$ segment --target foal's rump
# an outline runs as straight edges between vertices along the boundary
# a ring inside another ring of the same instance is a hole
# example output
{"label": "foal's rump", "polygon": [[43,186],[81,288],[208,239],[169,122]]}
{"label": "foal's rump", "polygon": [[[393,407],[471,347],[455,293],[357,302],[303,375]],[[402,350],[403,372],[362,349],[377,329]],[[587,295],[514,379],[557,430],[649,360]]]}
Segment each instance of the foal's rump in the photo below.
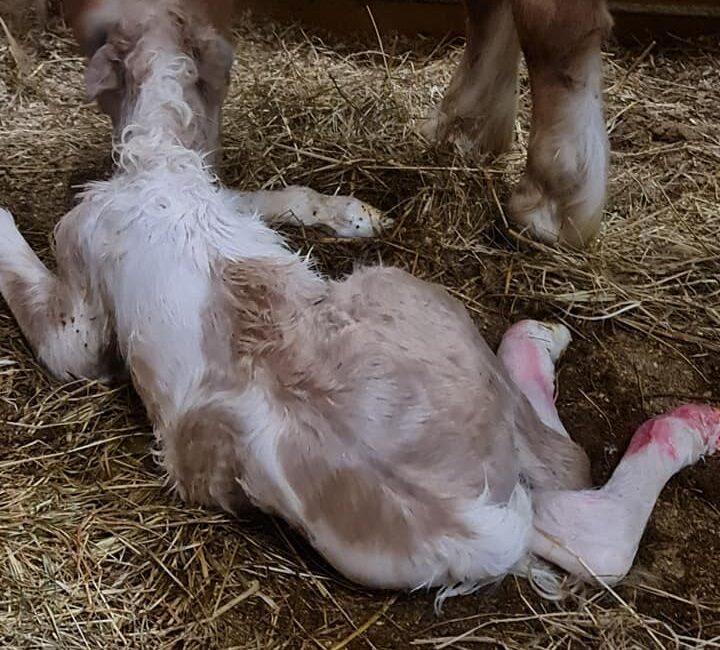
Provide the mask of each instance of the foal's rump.
{"label": "foal's rump", "polygon": [[[279,514],[298,527],[335,567],[350,578],[372,587],[411,588],[420,586],[479,585],[509,572],[526,555],[532,518],[530,496],[522,484],[514,444],[514,393],[464,309],[442,290],[394,269],[376,268],[356,272],[343,282],[333,283],[302,306],[280,305],[268,304],[271,321],[265,323],[269,339],[255,351],[253,385],[245,394],[249,422],[243,487],[261,509]],[[272,301],[272,288],[262,299]]]}
{"label": "foal's rump", "polygon": [[[251,500],[264,511],[279,515],[301,530],[315,547],[335,568],[352,580],[371,587],[411,589],[422,586],[481,585],[501,577],[517,566],[527,553],[532,522],[531,496],[510,463],[503,477],[494,457],[466,454],[464,464],[458,461],[473,445],[458,445],[459,436],[438,437],[432,445],[431,432],[422,430],[415,439],[407,432],[385,431],[387,445],[377,445],[375,430],[365,439],[363,429],[344,430],[345,419],[319,416],[312,405],[287,411],[278,408],[252,388],[256,426],[251,426],[252,434],[247,437],[247,458],[241,483]],[[353,413],[347,417],[358,422],[368,414]]]}
{"label": "foal's rump", "polygon": [[305,533],[314,546],[344,575],[369,586],[391,588],[484,584],[510,572],[527,553],[532,520],[530,494],[522,483],[515,445],[517,393],[461,304],[437,286],[414,279],[402,271],[380,267],[357,271],[342,282],[319,283],[298,259],[281,263],[257,260],[235,264],[226,284],[240,329],[234,335],[237,363],[251,369],[252,379],[234,400],[243,452],[242,475],[237,482],[259,508],[281,516]]}

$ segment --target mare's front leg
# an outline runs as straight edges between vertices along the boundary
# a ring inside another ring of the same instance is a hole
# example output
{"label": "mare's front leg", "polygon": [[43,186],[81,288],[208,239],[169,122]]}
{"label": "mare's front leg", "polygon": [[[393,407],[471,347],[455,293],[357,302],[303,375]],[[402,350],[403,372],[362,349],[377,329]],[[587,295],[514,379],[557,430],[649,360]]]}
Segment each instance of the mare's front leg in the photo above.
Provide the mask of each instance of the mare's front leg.
{"label": "mare's front leg", "polygon": [[510,217],[537,239],[552,243],[559,241],[575,246],[585,246],[599,231],[605,201],[609,150],[601,96],[601,42],[613,25],[604,0],[512,0],[515,22],[529,71],[533,108],[526,170],[510,201]]}
{"label": "mare's front leg", "polygon": [[298,186],[289,186],[281,190],[246,192],[234,191],[230,192],[238,209],[245,212],[257,212],[268,225],[323,226],[330,229],[336,236],[345,238],[370,237],[377,234],[391,224],[391,220],[374,207],[351,196],[325,195],[306,187]]}
{"label": "mare's front leg", "polygon": [[511,0],[465,0],[467,16],[466,25],[466,44],[462,59],[456,70],[440,105],[433,116],[423,123],[420,130],[424,136],[433,142],[452,141],[469,153],[482,154],[498,154],[510,149],[517,110],[517,80],[520,46],[515,28]]}
{"label": "mare's front leg", "polygon": [[36,355],[55,377],[65,380],[81,378],[111,379],[117,370],[118,363],[114,345],[114,338],[107,314],[98,297],[90,295],[87,279],[81,275],[85,270],[82,255],[76,250],[68,250],[64,242],[58,242],[58,275],[51,273],[34,253],[17,228],[11,213],[0,208],[0,291],[29,343]]}

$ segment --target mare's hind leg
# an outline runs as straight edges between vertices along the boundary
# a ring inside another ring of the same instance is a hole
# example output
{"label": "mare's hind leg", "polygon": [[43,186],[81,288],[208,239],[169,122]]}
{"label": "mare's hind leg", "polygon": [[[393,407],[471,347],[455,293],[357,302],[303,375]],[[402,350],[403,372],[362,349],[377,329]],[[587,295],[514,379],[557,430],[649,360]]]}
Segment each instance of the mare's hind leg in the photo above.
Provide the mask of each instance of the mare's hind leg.
{"label": "mare's hind leg", "polygon": [[516,385],[527,398],[544,424],[567,437],[569,436],[560,419],[554,401],[555,373],[555,364],[572,339],[567,328],[561,324],[547,324],[531,320],[524,320],[513,325],[505,334],[499,347],[497,355]]}

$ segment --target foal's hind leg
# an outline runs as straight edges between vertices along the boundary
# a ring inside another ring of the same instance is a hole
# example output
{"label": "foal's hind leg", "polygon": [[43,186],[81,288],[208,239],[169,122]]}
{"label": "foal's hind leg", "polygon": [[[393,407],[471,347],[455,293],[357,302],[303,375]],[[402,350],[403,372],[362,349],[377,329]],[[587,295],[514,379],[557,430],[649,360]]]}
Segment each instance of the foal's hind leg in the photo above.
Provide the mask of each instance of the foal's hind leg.
{"label": "foal's hind leg", "polygon": [[536,490],[581,489],[590,486],[589,460],[584,450],[570,438],[559,417],[554,402],[554,385],[555,363],[570,341],[569,331],[562,325],[526,320],[515,324],[506,332],[498,351],[498,356],[513,381],[527,399],[530,405],[521,405],[517,414],[519,434],[515,441],[518,451],[523,475]]}
{"label": "foal's hind leg", "polygon": [[7,210],[0,209],[0,292],[15,317],[22,332],[39,359],[55,377],[64,380],[79,378],[110,380],[122,373],[122,367],[114,348],[114,336],[107,311],[98,295],[90,291],[90,279],[87,275],[88,265],[82,252],[68,233],[72,228],[72,219],[77,218],[82,207],[78,207],[60,222],[57,232],[57,273],[52,273],[40,260],[17,229],[12,216]]}
{"label": "foal's hind leg", "polygon": [[527,398],[544,424],[567,437],[569,436],[560,419],[554,402],[555,364],[571,340],[571,336],[567,328],[561,324],[547,324],[531,320],[524,320],[513,325],[505,334],[498,350],[497,355],[516,385]]}
{"label": "foal's hind leg", "polygon": [[220,398],[204,402],[192,407],[164,426],[158,428],[156,434],[161,446],[160,455],[162,464],[168,473],[169,481],[182,499],[192,504],[209,507],[218,507],[232,514],[238,514],[250,507],[249,501],[241,485],[243,474],[239,427],[239,418]]}
{"label": "foal's hind leg", "polygon": [[720,410],[700,405],[690,405],[681,407],[647,422],[636,431],[624,457],[605,486],[599,490],[545,491],[534,494],[534,530],[530,549],[536,554],[558,565],[570,573],[588,580],[598,577],[610,585],[621,580],[630,569],[646,525],[658,496],[667,481],[677,472],[716,450],[720,441]]}

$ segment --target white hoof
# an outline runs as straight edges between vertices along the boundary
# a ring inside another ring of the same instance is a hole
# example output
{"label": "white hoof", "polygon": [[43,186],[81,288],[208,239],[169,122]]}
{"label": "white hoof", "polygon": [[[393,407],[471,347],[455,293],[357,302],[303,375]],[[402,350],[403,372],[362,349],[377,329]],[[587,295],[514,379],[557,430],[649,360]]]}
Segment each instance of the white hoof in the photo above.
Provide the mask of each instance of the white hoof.
{"label": "white hoof", "polygon": [[378,234],[392,225],[393,220],[385,215],[379,210],[370,205],[352,197],[336,196],[338,197],[328,197],[326,207],[330,213],[323,221],[333,230],[336,236],[344,238],[360,238],[371,237]]}
{"label": "white hoof", "polygon": [[554,364],[560,358],[570,343],[572,339],[571,333],[567,327],[560,323],[547,323],[529,319],[515,323],[508,331],[505,335],[513,338],[530,339],[537,343],[541,343],[548,353]]}
{"label": "white hoof", "polygon": [[553,362],[555,362],[560,358],[567,348],[572,340],[572,336],[569,329],[561,323],[542,323],[542,327],[549,333],[550,338],[550,342],[547,349]]}

